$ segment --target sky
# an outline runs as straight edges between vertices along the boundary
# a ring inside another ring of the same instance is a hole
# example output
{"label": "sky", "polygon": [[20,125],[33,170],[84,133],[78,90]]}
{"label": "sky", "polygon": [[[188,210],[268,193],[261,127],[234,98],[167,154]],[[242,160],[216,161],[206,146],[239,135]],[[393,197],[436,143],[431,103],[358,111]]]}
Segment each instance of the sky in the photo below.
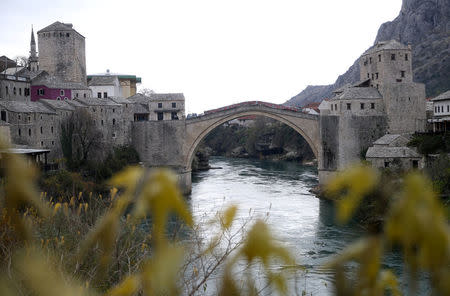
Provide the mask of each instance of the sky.
{"label": "sky", "polygon": [[86,61],[88,74],[103,73],[109,68],[111,72],[135,75],[142,78],[141,88],[149,88],[157,92],[183,92],[186,99],[186,113],[200,113],[206,110],[249,100],[258,100],[281,104],[300,92],[308,85],[331,84],[352,65],[355,60],[374,42],[379,26],[384,22],[393,20],[399,13],[402,0],[271,0],[228,0],[224,1],[208,0],[78,0],[74,1],[62,0],[0,0],[0,4],[3,8],[0,14],[0,55],[6,55],[11,58],[21,55],[29,55],[30,32],[32,24],[36,31],[56,21],[72,23],[77,31],[86,37]]}

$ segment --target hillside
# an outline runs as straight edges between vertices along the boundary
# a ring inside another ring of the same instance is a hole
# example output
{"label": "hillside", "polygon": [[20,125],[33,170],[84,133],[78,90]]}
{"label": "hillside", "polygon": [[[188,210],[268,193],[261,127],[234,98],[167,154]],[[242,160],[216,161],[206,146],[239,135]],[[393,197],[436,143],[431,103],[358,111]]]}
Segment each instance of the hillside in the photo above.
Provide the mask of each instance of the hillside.
{"label": "hillside", "polygon": [[[427,97],[433,97],[449,89],[450,89],[450,1],[446,0],[403,0],[402,7],[399,14],[393,21],[382,24],[378,31],[374,44],[380,41],[395,39],[405,44],[410,43],[413,47],[413,62],[414,80],[417,82],[425,83],[426,87]],[[319,102],[324,98],[330,97],[333,90],[338,88],[348,83],[355,83],[359,78],[359,66],[357,60],[346,73],[340,75],[334,84],[328,85],[309,86],[300,93],[289,100],[284,104],[296,106],[303,106],[312,102]]]}

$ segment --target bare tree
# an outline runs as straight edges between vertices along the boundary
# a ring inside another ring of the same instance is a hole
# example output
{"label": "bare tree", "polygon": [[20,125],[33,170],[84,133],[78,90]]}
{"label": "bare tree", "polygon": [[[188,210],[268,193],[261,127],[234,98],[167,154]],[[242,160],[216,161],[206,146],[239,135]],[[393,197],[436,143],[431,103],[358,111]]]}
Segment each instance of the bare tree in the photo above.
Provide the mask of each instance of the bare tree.
{"label": "bare tree", "polygon": [[68,161],[69,165],[76,163],[83,164],[87,161],[96,149],[100,147],[102,136],[101,132],[97,127],[94,119],[90,113],[84,108],[80,108],[75,110],[70,117],[66,118],[62,123],[61,128],[62,128],[61,135],[61,142],[64,155]]}
{"label": "bare tree", "polygon": [[143,88],[138,92],[141,94],[146,95],[144,96],[149,96],[154,93],[156,93],[151,89],[147,88]]}
{"label": "bare tree", "polygon": [[17,65],[18,66],[23,67],[27,67],[28,65],[28,58],[24,56],[17,56],[13,59],[16,61]]}

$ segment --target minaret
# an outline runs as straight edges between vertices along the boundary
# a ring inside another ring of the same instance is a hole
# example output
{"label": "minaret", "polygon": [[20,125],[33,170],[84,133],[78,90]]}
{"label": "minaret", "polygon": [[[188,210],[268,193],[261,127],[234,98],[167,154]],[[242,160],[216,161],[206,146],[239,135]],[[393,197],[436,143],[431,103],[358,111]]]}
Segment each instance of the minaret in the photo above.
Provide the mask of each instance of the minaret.
{"label": "minaret", "polygon": [[33,72],[39,71],[38,70],[38,59],[36,49],[36,45],[33,28],[32,26],[31,38],[30,47],[30,56],[28,61],[29,65],[29,70]]}

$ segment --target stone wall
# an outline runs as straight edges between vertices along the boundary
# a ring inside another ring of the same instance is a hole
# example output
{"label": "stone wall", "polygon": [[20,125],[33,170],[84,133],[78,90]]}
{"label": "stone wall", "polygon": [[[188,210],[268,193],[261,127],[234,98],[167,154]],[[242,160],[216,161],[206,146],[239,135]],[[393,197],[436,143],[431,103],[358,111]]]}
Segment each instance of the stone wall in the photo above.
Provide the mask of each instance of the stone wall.
{"label": "stone wall", "polygon": [[132,122],[132,145],[137,151],[144,165],[151,167],[159,166],[170,167],[177,169],[183,166],[183,146],[185,138],[186,128],[186,124],[184,120],[176,120],[172,121],[148,121]]}

